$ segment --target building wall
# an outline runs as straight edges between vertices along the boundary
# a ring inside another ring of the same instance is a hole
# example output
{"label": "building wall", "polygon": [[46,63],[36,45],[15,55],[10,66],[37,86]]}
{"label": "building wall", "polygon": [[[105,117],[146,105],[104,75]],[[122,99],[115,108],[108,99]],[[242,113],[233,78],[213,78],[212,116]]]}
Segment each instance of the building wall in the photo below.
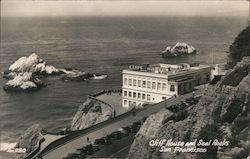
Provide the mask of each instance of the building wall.
{"label": "building wall", "polygon": [[202,84],[209,83],[211,80],[212,79],[211,74],[211,67],[206,67],[202,68],[194,70],[184,71],[177,74],[173,74],[168,76],[169,80],[172,80],[180,78],[189,77],[194,79],[194,86],[197,86]]}
{"label": "building wall", "polygon": [[150,92],[146,91],[141,91],[130,89],[123,89],[123,106],[125,107],[129,107],[130,105],[139,106],[140,106],[147,103],[157,103],[161,101],[171,97],[170,95],[155,93]]}
{"label": "building wall", "polygon": [[226,71],[227,72],[225,67],[225,63],[221,63],[223,64],[215,64],[215,65],[212,70],[211,73],[212,79],[216,76],[222,76],[226,75]]}
{"label": "building wall", "polygon": [[[138,106],[142,105],[144,103],[157,103],[174,95],[183,94],[188,92],[193,91],[193,87],[199,85],[207,83],[211,81],[211,67],[205,67],[197,69],[190,69],[187,71],[182,71],[175,74],[158,74],[149,72],[145,72],[125,70],[123,72],[123,88],[122,86],[123,92],[123,107],[129,107],[129,105],[133,105]],[[173,81],[183,78],[188,77],[194,79],[190,81],[178,82]]]}
{"label": "building wall", "polygon": [[154,76],[147,76],[147,72],[146,74],[145,71],[143,75],[134,73],[132,70],[131,72],[123,73],[123,106],[125,107],[129,107],[129,103],[132,104],[137,105],[135,106],[141,105],[144,103],[157,103],[167,98],[169,98],[174,94],[176,94],[176,92],[171,92],[168,83],[167,76],[165,75],[164,77],[161,73],[160,77],[156,75]]}

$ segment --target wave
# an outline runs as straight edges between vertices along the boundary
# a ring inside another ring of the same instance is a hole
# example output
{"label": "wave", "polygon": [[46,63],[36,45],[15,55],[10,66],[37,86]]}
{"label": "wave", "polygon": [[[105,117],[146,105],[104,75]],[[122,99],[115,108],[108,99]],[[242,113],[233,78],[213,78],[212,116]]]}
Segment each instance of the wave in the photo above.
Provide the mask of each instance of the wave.
{"label": "wave", "polygon": [[15,147],[17,143],[10,143],[2,142],[4,143],[0,143],[0,151],[7,151],[14,148]]}

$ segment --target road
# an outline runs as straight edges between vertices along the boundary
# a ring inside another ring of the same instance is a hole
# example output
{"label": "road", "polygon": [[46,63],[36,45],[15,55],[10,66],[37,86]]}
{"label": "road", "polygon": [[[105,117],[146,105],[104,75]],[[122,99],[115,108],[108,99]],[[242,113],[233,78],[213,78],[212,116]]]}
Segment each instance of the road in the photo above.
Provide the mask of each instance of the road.
{"label": "road", "polygon": [[[92,155],[87,156],[87,158],[126,158],[129,149],[134,140],[135,136],[135,133],[131,133],[127,136],[124,136],[120,139],[118,139],[112,140],[112,144],[110,145],[100,145],[99,147],[100,149],[101,150],[96,152]],[[121,157],[116,157],[116,156],[120,156]]]}
{"label": "road", "polygon": [[[159,111],[166,106],[177,104],[182,101],[185,101],[185,99],[191,97],[193,93],[191,93],[180,96],[170,98],[165,101],[152,105],[150,105],[137,112],[136,115],[131,114],[113,122],[110,124],[101,126],[89,132],[85,133],[78,137],[63,144],[58,146],[51,150],[47,152],[43,153],[40,154],[43,159],[60,159],[66,156],[67,156],[67,154],[75,152],[77,148],[84,147],[82,146],[88,145],[87,138],[88,136],[90,140],[90,142],[94,142],[96,140],[95,139],[103,137],[110,133],[111,133],[118,130],[119,128],[127,126],[148,116]],[[201,95],[203,92],[203,90],[198,90],[194,92],[197,95]]]}

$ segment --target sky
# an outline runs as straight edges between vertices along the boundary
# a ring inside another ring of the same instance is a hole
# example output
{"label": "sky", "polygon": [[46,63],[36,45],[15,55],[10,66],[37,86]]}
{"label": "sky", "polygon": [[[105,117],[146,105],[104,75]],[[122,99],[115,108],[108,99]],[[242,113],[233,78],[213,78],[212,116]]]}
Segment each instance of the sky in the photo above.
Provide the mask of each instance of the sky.
{"label": "sky", "polygon": [[163,1],[141,1],[143,0],[135,1],[123,1],[119,0],[103,1],[72,1],[67,0],[61,1],[54,1],[20,0],[1,0],[1,16],[68,16],[249,16],[249,1],[238,0],[236,1],[230,0],[232,1],[201,0],[197,1],[189,0],[179,0],[171,1],[173,0]]}

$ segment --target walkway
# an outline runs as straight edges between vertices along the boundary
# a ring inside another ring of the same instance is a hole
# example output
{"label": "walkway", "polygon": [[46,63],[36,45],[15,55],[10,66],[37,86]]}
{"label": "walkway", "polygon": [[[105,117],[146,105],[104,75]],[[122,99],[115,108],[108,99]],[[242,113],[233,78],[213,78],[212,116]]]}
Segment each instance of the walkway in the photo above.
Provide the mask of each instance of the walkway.
{"label": "walkway", "polygon": [[58,139],[63,137],[63,135],[57,135],[45,134],[47,135],[42,135],[45,140],[45,142],[44,140],[41,144],[41,149],[44,149],[46,147],[52,142]]}
{"label": "walkway", "polygon": [[[118,129],[122,127],[127,126],[148,116],[159,111],[166,106],[177,104],[182,101],[185,101],[185,99],[191,97],[193,93],[189,93],[175,98],[174,97],[162,102],[152,105],[147,106],[147,107],[140,110],[136,113],[136,115],[129,114],[128,116],[125,116],[119,120],[115,120],[112,124],[103,125],[89,132],[85,133],[80,136],[61,145],[60,145],[49,151],[41,154],[42,159],[59,159],[64,157],[68,155],[67,154],[75,152],[77,148],[83,147],[83,146],[88,144],[87,141],[87,137],[89,137],[90,141],[94,143],[95,139],[103,137],[110,133],[111,133],[118,130]],[[195,96],[203,94],[203,90],[198,90],[196,91],[195,92]]]}
{"label": "walkway", "polygon": [[101,95],[96,97],[96,98],[109,104],[113,107],[116,112],[116,115],[119,115],[124,113],[128,110],[126,108],[122,107],[122,98],[121,93],[115,92],[117,93],[115,93],[111,92],[113,93],[109,93],[103,94]]}

